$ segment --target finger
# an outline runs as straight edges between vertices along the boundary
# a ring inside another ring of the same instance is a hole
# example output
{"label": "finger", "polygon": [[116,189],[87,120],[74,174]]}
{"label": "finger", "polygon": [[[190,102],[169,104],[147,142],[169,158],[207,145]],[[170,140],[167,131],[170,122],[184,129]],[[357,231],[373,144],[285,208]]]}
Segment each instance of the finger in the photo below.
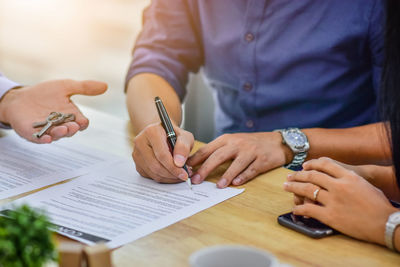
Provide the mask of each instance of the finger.
{"label": "finger", "polygon": [[160,183],[176,183],[181,182],[181,180],[176,178],[167,178],[172,175],[166,170],[165,170],[159,162],[153,159],[153,160],[144,158],[146,157],[139,157],[137,156],[136,147],[133,153],[133,158],[136,164],[136,168],[138,171],[143,177],[152,179]]}
{"label": "finger", "polygon": [[[303,204],[315,204],[318,203],[308,198],[304,198],[304,200]],[[311,217],[307,216],[303,216],[303,217],[308,219],[309,218]]]}
{"label": "finger", "polygon": [[332,187],[333,182],[334,182],[333,178],[328,175],[324,173],[312,170],[310,171],[302,171],[290,173],[287,177],[287,180],[292,182],[295,181],[300,182],[311,183],[323,188],[327,189],[329,191]]}
{"label": "finger", "polygon": [[[285,182],[284,185],[284,190],[305,198],[316,201],[322,204],[326,204],[328,197],[328,192],[320,187],[313,184],[308,183],[294,182]],[[314,194],[319,188],[319,191],[317,191],[316,199],[314,199]]]}
{"label": "finger", "polygon": [[202,147],[191,156],[189,158],[187,162],[187,164],[191,165],[192,166],[196,166],[202,163],[213,153],[218,149],[224,145],[224,140],[220,137]]}
{"label": "finger", "polygon": [[241,185],[251,180],[257,176],[259,174],[269,168],[265,169],[265,165],[264,168],[262,165],[264,164],[259,160],[257,159],[252,163],[240,174],[234,179],[232,183],[235,185]]}
{"label": "finger", "polygon": [[52,142],[53,141],[51,136],[47,134],[44,135],[39,138],[40,139],[35,138],[35,140],[29,140],[35,143],[42,144],[48,144]]}
{"label": "finger", "polygon": [[192,177],[193,175],[193,168],[191,166],[187,165],[187,168],[189,173],[189,177]]}
{"label": "finger", "polygon": [[180,130],[182,131],[176,131],[179,133],[177,139],[173,153],[174,162],[177,167],[183,167],[186,162],[187,159],[194,144],[194,139],[193,134],[190,133],[186,131]]}
{"label": "finger", "polygon": [[157,170],[154,170],[146,165],[142,165],[145,173],[149,173],[148,174],[149,177],[144,176],[144,177],[153,179],[159,183],[170,183],[168,184],[174,183],[178,183],[182,182],[182,180],[175,178],[170,178],[163,176],[158,173],[157,172],[158,168],[159,168],[162,166],[155,168]]}
{"label": "finger", "polygon": [[67,122],[62,125],[53,127],[50,131],[50,135],[52,136],[53,140],[57,140],[63,137],[69,137],[74,135],[79,129],[79,125],[75,122]]}
{"label": "finger", "polygon": [[47,144],[52,142],[53,141],[52,137],[48,134],[45,134],[38,138],[32,133],[29,132],[31,131],[28,131],[25,133],[16,132],[23,138],[24,138],[29,141],[33,143],[40,144]]}
{"label": "finger", "polygon": [[220,165],[227,161],[231,159],[235,156],[229,148],[223,147],[222,147],[213,152],[204,162],[193,177],[192,176],[192,181],[194,184],[198,184],[202,182],[210,173]]}
{"label": "finger", "polygon": [[[317,202],[308,198],[304,198],[304,204],[311,203],[312,204],[316,204]],[[319,193],[318,194],[319,196]]]}
{"label": "finger", "polygon": [[[152,177],[150,173],[146,172],[145,168],[145,165],[143,163],[143,158],[141,157],[137,157],[138,152],[136,147],[134,147],[134,151],[132,153],[132,158],[135,163],[135,167],[137,171],[142,177],[152,179]],[[144,166],[144,167],[140,167],[143,166]]]}
{"label": "finger", "polygon": [[324,157],[315,160],[311,160],[307,162],[306,161],[303,165],[304,170],[314,170],[318,171],[323,172],[335,178],[339,178],[344,176],[350,172],[350,171],[346,169],[342,166],[336,163],[332,160],[329,158]]}
{"label": "finger", "polygon": [[63,125],[53,127],[50,131],[49,134],[52,138],[54,142],[55,141],[67,135],[68,133],[68,129],[67,127]]}
{"label": "finger", "polygon": [[178,183],[182,182],[182,180],[175,178],[170,178],[164,177],[160,175],[154,171],[150,168],[146,167],[144,167],[145,171],[143,172],[148,173],[148,176],[143,176],[146,178],[150,178],[154,180],[159,183],[166,183],[171,184]]}
{"label": "finger", "polygon": [[161,126],[162,125],[158,125],[158,127],[152,127],[148,129],[148,134],[146,135],[147,141],[152,149],[155,157],[160,164],[173,176],[168,178],[178,178],[186,182],[188,175],[184,169],[177,167],[174,163],[173,158],[170,152],[167,141],[165,132]]}
{"label": "finger", "polygon": [[256,156],[238,156],[238,157],[234,159],[230,166],[227,170],[222,176],[220,180],[218,181],[217,186],[219,188],[224,188],[230,184],[231,184],[232,180],[236,177],[242,172],[254,161],[255,157]]}
{"label": "finger", "polygon": [[142,168],[137,164],[135,164],[136,169],[139,174],[143,177],[146,178],[150,178],[147,173],[142,169],[144,168]]}
{"label": "finger", "polygon": [[147,143],[145,144],[136,143],[134,148],[133,155],[134,160],[137,164],[140,167],[152,178],[160,181],[165,178],[168,179],[172,178],[178,180],[175,176],[158,161],[154,153],[153,148],[148,145]]}
{"label": "finger", "polygon": [[67,95],[70,96],[78,94],[90,96],[98,95],[104,93],[107,89],[107,84],[103,82],[89,80],[81,81],[66,80],[66,85]]}
{"label": "finger", "polygon": [[149,178],[154,180],[159,183],[177,183],[182,182],[182,180],[174,178],[169,178],[163,177],[161,176],[150,168],[149,168],[145,166],[143,168],[145,173],[149,175],[144,176],[145,178]]}
{"label": "finger", "polygon": [[307,204],[299,205],[294,207],[293,210],[293,214],[295,215],[309,217],[316,219],[324,223],[326,223],[327,213],[327,209],[322,206],[316,204],[312,204],[308,203]]}
{"label": "finger", "polygon": [[70,137],[74,135],[80,128],[79,124],[75,122],[66,122],[68,123],[64,123],[64,127],[65,125],[68,129],[68,133],[65,135],[68,137]]}
{"label": "finger", "polygon": [[294,204],[296,205],[300,205],[304,204],[304,197],[299,196],[295,194],[294,195]]}
{"label": "finger", "polygon": [[89,120],[85,117],[77,106],[72,102],[69,104],[72,106],[71,110],[68,111],[68,113],[71,113],[75,115],[75,121],[73,121],[79,125],[79,130],[82,131],[88,128],[89,124]]}

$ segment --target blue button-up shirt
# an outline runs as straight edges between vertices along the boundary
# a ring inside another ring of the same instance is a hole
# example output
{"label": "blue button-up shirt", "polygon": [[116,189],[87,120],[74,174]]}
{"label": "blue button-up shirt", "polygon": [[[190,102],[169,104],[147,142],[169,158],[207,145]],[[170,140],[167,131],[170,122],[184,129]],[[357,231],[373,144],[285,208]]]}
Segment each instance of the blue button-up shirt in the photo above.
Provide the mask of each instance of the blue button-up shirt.
{"label": "blue button-up shirt", "polygon": [[144,13],[144,26],[135,46],[132,63],[127,76],[127,81],[138,73],[148,72],[158,74],[170,83],[182,100],[185,95],[188,72],[197,72],[201,66],[213,90],[216,104],[216,124],[217,134],[232,132],[267,131],[278,128],[292,127],[347,127],[369,123],[376,120],[376,97],[382,61],[384,0],[208,0],[154,0]]}

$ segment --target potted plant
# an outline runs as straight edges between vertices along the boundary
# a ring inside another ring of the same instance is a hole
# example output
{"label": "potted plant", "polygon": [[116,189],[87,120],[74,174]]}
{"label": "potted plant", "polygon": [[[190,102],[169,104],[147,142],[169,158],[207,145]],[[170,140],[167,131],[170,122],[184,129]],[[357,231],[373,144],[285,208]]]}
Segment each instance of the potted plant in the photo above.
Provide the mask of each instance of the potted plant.
{"label": "potted plant", "polygon": [[50,230],[51,224],[43,211],[35,210],[26,205],[22,205],[11,210],[7,210],[1,211],[0,222],[0,267],[39,267],[48,262],[57,260],[57,254],[55,246],[52,239],[52,233]]}

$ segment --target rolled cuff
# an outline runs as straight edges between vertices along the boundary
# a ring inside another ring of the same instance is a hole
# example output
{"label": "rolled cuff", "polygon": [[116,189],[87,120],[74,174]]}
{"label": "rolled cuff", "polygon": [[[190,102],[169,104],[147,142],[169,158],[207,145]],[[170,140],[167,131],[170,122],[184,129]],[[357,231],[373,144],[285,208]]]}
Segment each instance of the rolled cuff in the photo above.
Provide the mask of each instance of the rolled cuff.
{"label": "rolled cuff", "polygon": [[161,77],[167,81],[174,89],[178,96],[181,102],[183,102],[183,100],[186,94],[186,91],[179,81],[174,77],[163,72],[156,68],[146,67],[136,67],[130,69],[127,74],[125,82],[125,92],[126,92],[129,81],[135,76],[141,73],[150,73],[155,74]]}

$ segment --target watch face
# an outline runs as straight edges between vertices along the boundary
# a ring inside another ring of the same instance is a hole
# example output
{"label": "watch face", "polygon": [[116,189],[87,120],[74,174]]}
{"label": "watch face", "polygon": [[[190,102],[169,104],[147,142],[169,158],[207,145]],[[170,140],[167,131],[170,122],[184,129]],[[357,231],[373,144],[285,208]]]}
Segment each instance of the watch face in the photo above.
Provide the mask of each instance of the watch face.
{"label": "watch face", "polygon": [[288,132],[286,137],[286,141],[289,145],[299,149],[304,147],[307,140],[304,134],[301,133],[296,131],[297,132]]}
{"label": "watch face", "polygon": [[295,128],[294,129],[290,129],[283,132],[284,138],[284,139],[287,144],[292,150],[295,153],[301,153],[307,151],[308,151],[309,147],[308,141],[306,135],[299,130]]}

